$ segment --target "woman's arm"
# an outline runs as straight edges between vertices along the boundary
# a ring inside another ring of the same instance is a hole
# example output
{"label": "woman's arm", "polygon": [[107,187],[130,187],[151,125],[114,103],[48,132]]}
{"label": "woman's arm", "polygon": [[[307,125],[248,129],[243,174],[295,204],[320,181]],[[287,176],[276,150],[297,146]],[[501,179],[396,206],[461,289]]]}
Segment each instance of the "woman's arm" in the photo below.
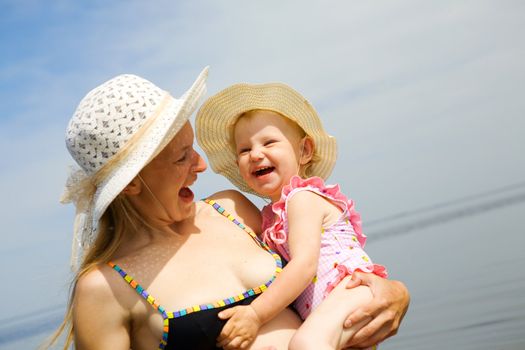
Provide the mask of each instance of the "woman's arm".
{"label": "woman's arm", "polygon": [[353,324],[357,324],[367,319],[370,321],[358,331],[347,344],[348,347],[359,348],[366,348],[378,343],[396,334],[403,318],[408,309],[410,298],[409,292],[404,284],[398,281],[384,279],[373,274],[369,273],[355,272],[353,275],[353,281],[346,286],[350,288],[360,285],[366,285],[371,289],[373,296],[373,300],[369,303],[359,308],[349,315],[345,323],[345,327],[349,327]]}
{"label": "woman's arm", "polygon": [[107,280],[100,270],[96,269],[80,278],[75,287],[73,306],[73,328],[74,332],[75,348],[79,350],[118,349],[126,350],[130,349],[129,316],[116,299]]}

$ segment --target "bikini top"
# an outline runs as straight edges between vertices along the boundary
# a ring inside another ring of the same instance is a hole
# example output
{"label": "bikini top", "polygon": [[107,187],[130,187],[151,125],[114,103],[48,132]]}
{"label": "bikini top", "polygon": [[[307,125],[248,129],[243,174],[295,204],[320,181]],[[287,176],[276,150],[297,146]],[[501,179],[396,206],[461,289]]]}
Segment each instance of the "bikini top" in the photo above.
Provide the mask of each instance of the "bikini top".
{"label": "bikini top", "polygon": [[282,269],[282,262],[280,256],[271,250],[269,246],[258,238],[256,234],[236,219],[217,203],[213,200],[203,199],[206,203],[210,205],[218,212],[242,229],[260,246],[267,251],[274,257],[276,265],[275,273],[268,282],[237,295],[224,299],[205,304],[197,305],[174,311],[168,311],[135,280],[117,265],[111,262],[108,263],[133,289],[163,316],[163,333],[158,349],[195,349],[199,350],[220,349],[216,347],[216,341],[226,321],[219,319],[218,313],[225,309],[240,305],[248,305],[273,282],[277,275]]}

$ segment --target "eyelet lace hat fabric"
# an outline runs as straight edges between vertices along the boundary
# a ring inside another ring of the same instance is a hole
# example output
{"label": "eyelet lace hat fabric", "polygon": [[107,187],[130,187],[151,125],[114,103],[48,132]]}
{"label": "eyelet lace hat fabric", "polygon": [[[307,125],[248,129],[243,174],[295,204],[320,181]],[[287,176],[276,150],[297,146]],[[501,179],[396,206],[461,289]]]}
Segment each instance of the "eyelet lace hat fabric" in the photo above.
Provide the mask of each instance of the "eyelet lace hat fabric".
{"label": "eyelet lace hat fabric", "polygon": [[317,113],[311,104],[298,92],[286,84],[275,82],[277,83],[255,84],[241,83],[233,85],[223,90],[206,100],[198,111],[196,119],[196,134],[199,145],[203,149],[214,172],[218,173],[226,177],[237,187],[243,191],[259,195],[248,187],[238,171],[233,134],[233,127],[240,115],[251,110],[258,109],[269,110],[280,114],[295,122],[313,139],[315,146],[315,151],[318,161],[312,164],[310,168],[311,176],[317,176],[326,179],[330,174],[334,167],[337,155],[336,139],[325,132]]}
{"label": "eyelet lace hat fabric", "polygon": [[171,140],[191,116],[205,92],[208,66],[199,75],[191,87],[179,98],[174,98],[168,93],[147,80],[135,75],[127,74],[117,76],[90,91],[81,101],[67,127],[66,134],[66,147],[80,168],[72,169],[66,184],[65,192],[61,199],[63,203],[73,202],[76,207],[76,212],[71,260],[73,268],[77,268],[84,252],[95,240],[99,220],[109,205],[125,187]]}

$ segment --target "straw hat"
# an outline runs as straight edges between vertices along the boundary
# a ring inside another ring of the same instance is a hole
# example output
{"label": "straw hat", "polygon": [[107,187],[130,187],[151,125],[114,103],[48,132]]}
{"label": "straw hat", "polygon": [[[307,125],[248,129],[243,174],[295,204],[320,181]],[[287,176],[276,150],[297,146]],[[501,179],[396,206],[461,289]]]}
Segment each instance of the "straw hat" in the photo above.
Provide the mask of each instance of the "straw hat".
{"label": "straw hat", "polygon": [[82,99],[68,125],[66,132],[66,145],[71,155],[81,168],[72,171],[69,176],[64,194],[61,199],[63,203],[74,202],[77,212],[75,220],[72,254],[72,265],[76,267],[85,250],[94,242],[99,220],[109,205],[125,187],[171,140],[186,122],[196,108],[199,101],[206,91],[207,66],[193,84],[178,100],[152,83],[138,76],[126,74],[117,76],[92,90]]}
{"label": "straw hat", "polygon": [[263,109],[279,113],[295,122],[313,139],[315,146],[315,157],[319,160],[312,164],[309,171],[311,176],[318,176],[325,179],[329,176],[335,164],[337,151],[335,138],[325,132],[317,113],[311,104],[300,94],[288,85],[281,83],[256,84],[240,83],[231,86],[221,91],[204,102],[197,114],[196,121],[196,132],[198,143],[207,155],[210,165],[214,171],[226,177],[237,187],[243,191],[258,194],[251,190],[240,175],[236,161],[236,155],[233,137],[233,127],[239,116],[248,111],[256,109]]}

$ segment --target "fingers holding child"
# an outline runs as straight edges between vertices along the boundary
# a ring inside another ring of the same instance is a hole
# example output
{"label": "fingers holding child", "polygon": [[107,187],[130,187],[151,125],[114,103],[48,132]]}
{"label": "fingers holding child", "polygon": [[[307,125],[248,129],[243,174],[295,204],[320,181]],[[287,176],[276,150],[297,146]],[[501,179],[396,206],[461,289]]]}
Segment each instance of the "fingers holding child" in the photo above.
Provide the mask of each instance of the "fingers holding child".
{"label": "fingers holding child", "polygon": [[346,345],[357,348],[364,348],[372,346],[396,334],[403,318],[408,308],[410,297],[407,289],[404,284],[398,281],[388,280],[369,273],[355,272],[352,280],[347,284],[347,288],[352,288],[360,284],[366,285],[371,289],[373,296],[372,301],[367,304],[362,306],[350,314],[345,322],[345,328],[357,324],[365,320],[369,320],[363,325]]}

